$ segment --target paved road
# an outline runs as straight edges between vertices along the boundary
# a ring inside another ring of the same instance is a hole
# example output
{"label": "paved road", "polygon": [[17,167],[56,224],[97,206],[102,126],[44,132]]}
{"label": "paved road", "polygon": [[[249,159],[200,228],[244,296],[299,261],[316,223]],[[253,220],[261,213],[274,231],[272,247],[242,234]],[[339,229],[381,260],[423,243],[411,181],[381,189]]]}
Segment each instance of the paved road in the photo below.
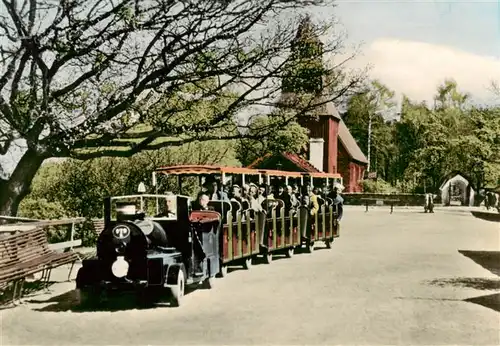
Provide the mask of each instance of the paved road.
{"label": "paved road", "polygon": [[[270,345],[313,344],[329,345],[340,344],[441,344],[500,345],[499,332],[500,314],[495,310],[462,300],[499,292],[498,277],[461,254],[456,250],[500,250],[500,225],[475,219],[467,214],[405,212],[392,214],[379,212],[369,213],[352,210],[345,217],[341,236],[331,250],[321,249],[312,254],[299,254],[290,259],[276,260],[270,265],[257,265],[249,271],[239,270],[233,272],[226,278],[217,281],[217,287],[211,291],[196,291],[186,296],[183,307],[176,309],[165,307],[143,310],[132,309],[119,311],[75,312],[68,310],[70,293],[56,298],[53,302],[29,303],[17,308],[2,310],[2,344],[48,345],[133,344]],[[53,288],[52,296],[71,289],[73,284],[63,283]],[[466,286],[489,286],[490,291]],[[47,297],[37,295],[36,300],[44,301]]]}

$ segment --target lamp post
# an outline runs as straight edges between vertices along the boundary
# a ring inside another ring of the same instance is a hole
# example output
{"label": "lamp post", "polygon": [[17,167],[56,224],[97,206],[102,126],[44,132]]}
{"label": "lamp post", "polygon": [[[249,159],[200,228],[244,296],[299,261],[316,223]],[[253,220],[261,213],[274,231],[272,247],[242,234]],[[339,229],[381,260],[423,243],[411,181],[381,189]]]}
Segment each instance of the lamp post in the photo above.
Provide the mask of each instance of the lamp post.
{"label": "lamp post", "polygon": [[[142,195],[146,192],[146,188],[144,183],[142,182],[140,182],[138,186],[137,192]],[[144,201],[142,196],[140,198],[140,203],[141,211],[144,211]]]}

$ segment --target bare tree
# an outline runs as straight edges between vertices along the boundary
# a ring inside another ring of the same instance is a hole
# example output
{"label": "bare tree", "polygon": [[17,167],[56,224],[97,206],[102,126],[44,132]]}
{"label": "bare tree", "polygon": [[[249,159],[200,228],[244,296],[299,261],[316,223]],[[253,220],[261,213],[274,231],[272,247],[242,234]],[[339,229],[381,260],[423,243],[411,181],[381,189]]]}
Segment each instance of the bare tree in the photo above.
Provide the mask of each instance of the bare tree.
{"label": "bare tree", "polygon": [[[283,68],[291,63],[287,57],[297,27],[299,12],[312,6],[333,6],[329,0],[23,0],[0,0],[0,57],[3,70],[0,76],[0,155],[5,155],[16,142],[26,147],[10,178],[0,180],[0,214],[16,214],[19,203],[28,192],[32,179],[45,159],[55,157],[68,157],[87,159],[103,156],[130,156],[140,151],[202,140],[236,138],[243,135],[236,128],[235,116],[243,110],[250,111],[253,106],[272,105],[278,96]],[[327,33],[328,26],[316,26],[318,37]],[[331,45],[331,51],[338,50],[340,46],[337,37]],[[211,107],[210,117],[201,113],[202,107]],[[316,105],[307,104],[302,106],[304,110]]]}

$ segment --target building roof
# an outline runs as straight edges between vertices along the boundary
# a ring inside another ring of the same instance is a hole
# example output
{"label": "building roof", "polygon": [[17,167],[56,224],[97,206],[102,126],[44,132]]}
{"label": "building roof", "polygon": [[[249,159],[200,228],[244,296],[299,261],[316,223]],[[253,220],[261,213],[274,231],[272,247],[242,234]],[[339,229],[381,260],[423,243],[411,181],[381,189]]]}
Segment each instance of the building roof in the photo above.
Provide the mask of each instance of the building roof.
{"label": "building roof", "polygon": [[339,128],[338,135],[341,142],[344,147],[347,151],[351,158],[362,163],[368,164],[368,160],[364,154],[361,150],[356,141],[348,129],[344,121],[340,120],[339,124]]}
{"label": "building roof", "polygon": [[[306,160],[300,157],[299,155],[290,153],[279,153],[283,158],[289,161],[299,168],[305,172],[311,173],[315,173],[322,172],[315,167]],[[253,169],[258,168],[258,165],[275,155],[269,153],[251,163],[247,168],[251,168]]]}

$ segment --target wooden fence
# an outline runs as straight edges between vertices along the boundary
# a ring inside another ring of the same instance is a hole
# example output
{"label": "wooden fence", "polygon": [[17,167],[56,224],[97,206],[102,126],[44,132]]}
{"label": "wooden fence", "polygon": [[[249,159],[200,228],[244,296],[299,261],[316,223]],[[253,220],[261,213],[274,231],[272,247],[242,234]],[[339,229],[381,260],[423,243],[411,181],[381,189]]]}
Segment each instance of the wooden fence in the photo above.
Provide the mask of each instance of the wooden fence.
{"label": "wooden fence", "polygon": [[36,228],[67,225],[71,225],[70,239],[66,241],[62,242],[49,244],[49,249],[54,250],[71,249],[82,245],[82,239],[74,239],[75,235],[76,225],[80,224],[86,221],[86,219],[82,217],[78,218],[63,219],[57,220],[40,220],[17,217],[5,216],[0,216],[0,227],[0,237],[3,234],[12,234],[32,230]]}

